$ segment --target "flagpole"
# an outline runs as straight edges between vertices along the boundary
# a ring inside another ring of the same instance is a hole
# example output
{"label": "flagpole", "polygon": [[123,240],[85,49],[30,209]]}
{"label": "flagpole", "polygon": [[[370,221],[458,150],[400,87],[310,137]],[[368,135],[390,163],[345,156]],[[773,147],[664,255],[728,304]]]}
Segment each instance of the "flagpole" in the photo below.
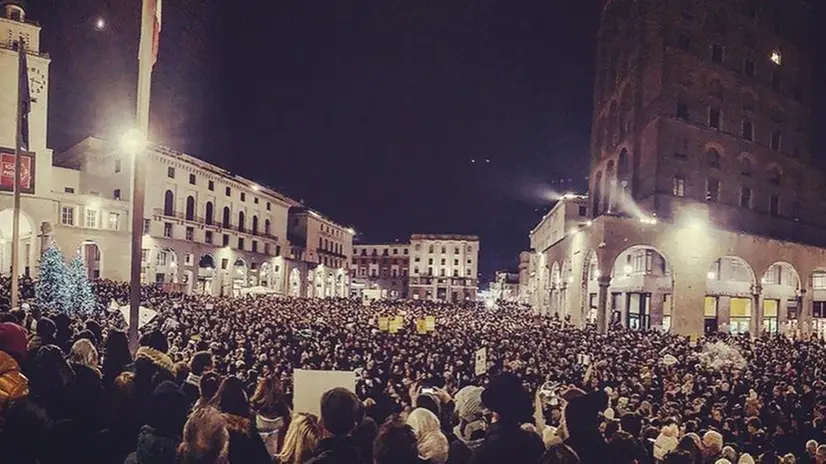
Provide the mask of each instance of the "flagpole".
{"label": "flagpole", "polygon": [[[143,233],[145,189],[145,164],[142,159],[144,150],[140,148],[133,153],[133,173],[131,247],[129,331],[129,341],[133,352],[138,348],[139,311],[141,296],[142,237]],[[149,111],[151,87],[151,75],[154,58],[153,53],[153,41],[154,37],[153,24],[154,18],[151,6],[154,0],[142,0],[141,27],[138,63],[137,106],[136,129],[144,136],[148,135],[149,125]]]}
{"label": "flagpole", "polygon": [[11,271],[11,308],[19,308],[19,245],[20,199],[20,181],[21,161],[22,129],[23,118],[21,112],[23,109],[23,100],[21,80],[24,76],[25,69],[23,69],[24,63],[25,44],[22,38],[18,40],[18,72],[16,126],[15,149],[15,160],[13,190],[13,213],[12,236]]}

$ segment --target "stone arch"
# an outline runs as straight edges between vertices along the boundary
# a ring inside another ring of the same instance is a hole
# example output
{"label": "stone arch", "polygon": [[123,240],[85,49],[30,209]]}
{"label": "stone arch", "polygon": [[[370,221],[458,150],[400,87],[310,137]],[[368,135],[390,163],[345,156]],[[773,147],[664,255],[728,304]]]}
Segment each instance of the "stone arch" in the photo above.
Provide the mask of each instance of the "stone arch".
{"label": "stone arch", "polygon": [[[36,231],[31,217],[21,209],[19,217],[18,237],[19,235],[18,250],[18,275],[32,275],[32,263],[36,263],[35,256],[36,243],[34,240],[36,236]],[[11,259],[13,246],[13,209],[8,208],[0,211],[0,269],[3,275],[11,275]]]}
{"label": "stone arch", "polygon": [[212,294],[213,288],[213,282],[215,274],[216,264],[214,256],[210,253],[206,253],[201,255],[198,262],[197,281],[195,292],[199,294]]}
{"label": "stone arch", "polygon": [[325,284],[325,297],[335,297],[335,278],[331,269],[326,275]]}
{"label": "stone arch", "polygon": [[259,220],[257,215],[253,215],[252,220],[252,233],[257,236],[258,232]]}
{"label": "stone arch", "polygon": [[768,266],[762,274],[760,285],[760,312],[761,318],[760,330],[774,334],[797,329],[796,322],[800,311],[801,303],[800,299],[801,281],[799,273],[793,265],[784,261],[778,261]]}
{"label": "stone arch", "polygon": [[710,266],[706,276],[706,294],[703,307],[706,334],[721,331],[735,333],[754,332],[753,323],[757,320],[752,317],[755,313],[754,294],[757,282],[753,268],[744,258],[733,255],[725,255],[713,261]]}
{"label": "stone arch", "polygon": [[581,285],[581,304],[580,308],[581,312],[580,320],[587,324],[596,324],[598,312],[598,303],[599,281],[601,274],[599,266],[599,258],[596,250],[589,250],[586,254],[582,264],[580,281]]}
{"label": "stone arch", "polygon": [[289,288],[288,293],[290,297],[301,297],[301,272],[298,268],[294,267],[290,272],[289,279]]}
{"label": "stone arch", "polygon": [[205,222],[208,226],[213,224],[214,216],[214,207],[212,202],[211,201],[207,201],[205,205]]}
{"label": "stone arch", "polygon": [[195,200],[194,196],[190,195],[186,198],[185,213],[185,219],[191,221],[195,219]]}
{"label": "stone arch", "polygon": [[164,202],[163,211],[165,216],[174,216],[175,210],[174,197],[174,193],[169,189],[164,192]]}
{"label": "stone arch", "polygon": [[243,210],[238,212],[238,231],[240,232],[244,232],[245,228],[245,214]]}
{"label": "stone arch", "polygon": [[674,289],[674,277],[669,261],[665,254],[653,246],[645,244],[634,244],[617,253],[611,268],[606,309],[608,314],[607,321],[609,325],[618,325],[634,329],[660,328],[664,330],[670,330],[673,313],[672,305]]}
{"label": "stone arch", "polygon": [[154,271],[155,273],[152,279],[152,282],[161,284],[168,283],[178,283],[178,275],[179,261],[178,256],[174,249],[167,247],[162,247],[157,250],[154,261]]}
{"label": "stone arch", "polygon": [[100,246],[93,240],[85,240],[78,246],[78,252],[80,255],[86,269],[87,277],[90,279],[96,279],[101,277],[103,268],[102,251]]}
{"label": "stone arch", "polygon": [[239,256],[234,262],[232,270],[233,294],[236,294],[242,288],[248,287],[249,281],[249,266],[244,258]]}
{"label": "stone arch", "polygon": [[264,287],[271,288],[272,284],[272,265],[266,261],[260,264],[258,275],[259,285]]}

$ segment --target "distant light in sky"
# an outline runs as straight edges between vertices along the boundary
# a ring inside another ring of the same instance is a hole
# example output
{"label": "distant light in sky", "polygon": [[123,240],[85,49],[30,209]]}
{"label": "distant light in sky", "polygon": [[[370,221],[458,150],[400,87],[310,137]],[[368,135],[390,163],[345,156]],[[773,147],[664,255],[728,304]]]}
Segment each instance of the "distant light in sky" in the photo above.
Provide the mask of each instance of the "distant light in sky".
{"label": "distant light in sky", "polygon": [[104,18],[102,17],[97,17],[94,24],[96,30],[101,31],[105,29],[106,27],[106,22]]}

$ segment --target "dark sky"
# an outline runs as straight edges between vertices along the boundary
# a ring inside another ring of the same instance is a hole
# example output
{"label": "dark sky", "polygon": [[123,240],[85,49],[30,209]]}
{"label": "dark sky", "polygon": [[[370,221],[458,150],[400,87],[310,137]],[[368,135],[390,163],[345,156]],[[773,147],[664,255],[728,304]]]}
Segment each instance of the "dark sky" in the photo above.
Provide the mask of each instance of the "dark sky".
{"label": "dark sky", "polygon": [[[416,232],[468,233],[481,235],[481,270],[488,276],[496,269],[516,265],[519,251],[528,248],[527,234],[551,204],[540,192],[585,190],[593,69],[599,0],[251,0],[166,0],[159,61],[153,83],[152,138],[273,187],[358,230],[361,243],[392,241]],[[88,135],[113,137],[128,127],[134,115],[139,0],[31,0],[30,17],[43,23],[43,49],[52,55],[49,146],[61,151]],[[826,76],[826,50],[817,50],[816,78]],[[92,23],[99,14],[108,20],[108,30],[96,32]]]}

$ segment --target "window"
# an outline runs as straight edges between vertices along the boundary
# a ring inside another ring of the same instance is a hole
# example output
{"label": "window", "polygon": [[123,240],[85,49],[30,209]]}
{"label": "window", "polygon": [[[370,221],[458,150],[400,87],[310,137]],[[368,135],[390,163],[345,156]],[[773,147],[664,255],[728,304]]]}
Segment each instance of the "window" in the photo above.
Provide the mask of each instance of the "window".
{"label": "window", "polygon": [[64,187],[64,193],[68,193],[72,194],[76,192],[75,191],[74,188],[70,187]]}
{"label": "window", "polygon": [[752,59],[746,58],[743,63],[743,72],[746,76],[753,77],[754,77],[755,73],[755,65],[753,60]]}
{"label": "window", "polygon": [[709,108],[709,119],[708,123],[711,128],[719,130],[721,129],[721,113],[720,109],[711,107],[713,108]]}
{"label": "window", "polygon": [[227,258],[222,258],[221,265],[221,269],[226,270],[228,267],[229,259]]}
{"label": "window", "polygon": [[441,253],[444,254],[446,253],[446,247],[443,246],[441,249]]}
{"label": "window", "polygon": [[168,179],[169,178],[175,179],[175,168],[173,167],[168,167],[167,172]]}
{"label": "window", "polygon": [[[826,318],[826,302],[822,301],[813,301],[812,304],[812,312],[813,318],[817,319]],[[814,281],[814,275],[813,278]]]}
{"label": "window", "polygon": [[681,197],[685,196],[685,178],[679,174],[678,176],[674,176],[672,184],[672,194],[675,196]]}
{"label": "window", "polygon": [[113,192],[113,199],[118,200],[122,199],[121,198],[121,189],[114,189]]}
{"label": "window", "polygon": [[772,150],[779,151],[781,150],[782,135],[780,131],[773,131],[771,137],[771,141],[770,146]]}
{"label": "window", "polygon": [[157,255],[156,262],[157,266],[166,266],[167,264],[168,259],[168,255],[166,251],[159,251]]}
{"label": "window", "polygon": [[406,247],[404,250],[403,248],[403,253],[404,255],[408,255],[408,250]]}
{"label": "window", "polygon": [[433,276],[433,269],[432,267],[428,267],[428,270],[427,275],[429,276]]}
{"label": "window", "polygon": [[454,266],[458,266],[459,265],[459,261],[458,259],[454,259]]}
{"label": "window", "polygon": [[446,272],[445,268],[441,268],[440,271],[440,276],[443,277],[445,276]]}
{"label": "window", "polygon": [[772,89],[775,91],[779,92],[781,89],[781,78],[779,72],[775,71],[772,74]]}
{"label": "window", "polygon": [[196,184],[196,178],[195,174],[189,174],[189,184],[194,185]]}
{"label": "window", "polygon": [[246,197],[245,192],[240,192],[240,201],[245,202]]}
{"label": "window", "polygon": [[252,252],[258,253],[258,242],[255,240],[253,240],[252,243]]}
{"label": "window", "polygon": [[165,216],[173,216],[175,211],[174,196],[173,192],[170,190],[166,190],[164,196],[164,206],[163,210]]}
{"label": "window", "polygon": [[428,260],[428,264],[431,265],[433,264],[433,258],[429,258]]}
{"label": "window", "polygon": [[742,138],[748,141],[753,141],[753,124],[749,121],[743,121],[742,124]]}
{"label": "window", "polygon": [[719,195],[720,183],[718,179],[714,178],[708,178],[707,182],[706,201],[713,202],[719,202]]}
{"label": "window", "polygon": [[779,50],[775,50],[771,53],[770,58],[771,60],[774,64],[779,66],[782,65],[782,55]]}
{"label": "window", "polygon": [[210,244],[214,243],[213,242],[213,232],[211,231],[205,231],[205,243]]}
{"label": "window", "polygon": [[61,224],[68,225],[74,225],[74,207],[65,206],[61,208]]}
{"label": "window", "polygon": [[716,43],[712,43],[711,58],[713,63],[723,63],[724,54],[724,50],[722,45]]}
{"label": "window", "polygon": [[679,137],[675,139],[674,157],[678,159],[684,160],[688,160],[688,153],[689,149],[688,144],[688,140],[685,138]]}
{"label": "window", "polygon": [[281,247],[280,245],[276,245],[275,254],[275,256],[281,256]]}
{"label": "window", "polygon": [[213,191],[214,191],[214,181],[210,180],[208,182],[208,190]]}
{"label": "window", "polygon": [[143,233],[144,235],[148,235],[150,231],[151,224],[151,220],[147,219],[144,219],[143,224]]}
{"label": "window", "polygon": [[172,223],[170,223],[166,222],[165,224],[164,222],[164,229],[163,236],[169,238],[171,238],[173,233],[173,227]]}
{"label": "window", "polygon": [[146,263],[148,259],[149,251],[149,249],[143,248],[141,251],[141,261],[142,263]]}
{"label": "window", "polygon": [[708,159],[709,167],[719,169],[720,167],[720,154],[715,148],[711,148],[708,152]]}
{"label": "window", "polygon": [[430,245],[428,251],[430,254],[434,253],[434,246],[432,245]]}
{"label": "window", "polygon": [[223,234],[222,241],[222,246],[227,247],[229,246],[230,236],[227,234]]}
{"label": "window", "polygon": [[750,177],[752,168],[751,167],[751,162],[749,158],[744,156],[741,160],[741,175],[748,177]]}
{"label": "window", "polygon": [[226,188],[225,186],[225,194],[227,197],[231,196],[231,187],[227,186]]}
{"label": "window", "polygon": [[244,250],[244,239],[243,237],[239,237],[238,240],[238,244],[237,248],[240,250]]}
{"label": "window", "polygon": [[679,31],[677,38],[677,47],[681,49],[686,50],[690,49],[691,45],[691,34],[685,31]]}
{"label": "window", "polygon": [[751,208],[751,202],[752,192],[750,188],[746,187],[741,187],[740,198],[740,206],[744,208]]}
{"label": "window", "polygon": [[689,119],[689,113],[688,104],[683,101],[678,101],[676,107],[676,117],[680,119],[687,120]]}
{"label": "window", "polygon": [[466,269],[466,276],[469,276],[467,277],[471,276],[471,269]]}
{"label": "window", "polygon": [[114,166],[114,172],[116,173],[120,173],[122,168],[121,163],[121,159],[115,159]]}
{"label": "window", "polygon": [[108,228],[111,230],[118,230],[119,226],[119,213],[115,212],[110,212],[108,216]]}
{"label": "window", "polygon": [[86,209],[85,223],[85,227],[90,228],[97,228],[98,211],[93,209]]}
{"label": "window", "polygon": [[447,259],[443,258],[441,260],[441,265],[445,265],[446,264],[446,260]]}
{"label": "window", "polygon": [[[812,288],[815,290],[821,290],[826,289],[826,271],[815,271],[812,275]],[[826,312],[825,314],[821,317],[826,317]]]}
{"label": "window", "polygon": [[268,201],[266,204],[266,210],[269,211],[271,210],[271,202]]}
{"label": "window", "polygon": [[194,228],[192,227],[186,227],[185,232],[185,239],[190,241],[194,240]]}
{"label": "window", "polygon": [[769,172],[769,179],[771,184],[777,186],[779,186],[781,182],[781,178],[782,176],[780,170],[776,167],[772,167]]}
{"label": "window", "polygon": [[778,195],[775,194],[770,197],[770,213],[771,215],[776,217],[780,215],[779,204],[780,199]]}
{"label": "window", "polygon": [[578,209],[578,213],[580,217],[584,217],[587,216],[587,207],[585,206],[579,206]]}

